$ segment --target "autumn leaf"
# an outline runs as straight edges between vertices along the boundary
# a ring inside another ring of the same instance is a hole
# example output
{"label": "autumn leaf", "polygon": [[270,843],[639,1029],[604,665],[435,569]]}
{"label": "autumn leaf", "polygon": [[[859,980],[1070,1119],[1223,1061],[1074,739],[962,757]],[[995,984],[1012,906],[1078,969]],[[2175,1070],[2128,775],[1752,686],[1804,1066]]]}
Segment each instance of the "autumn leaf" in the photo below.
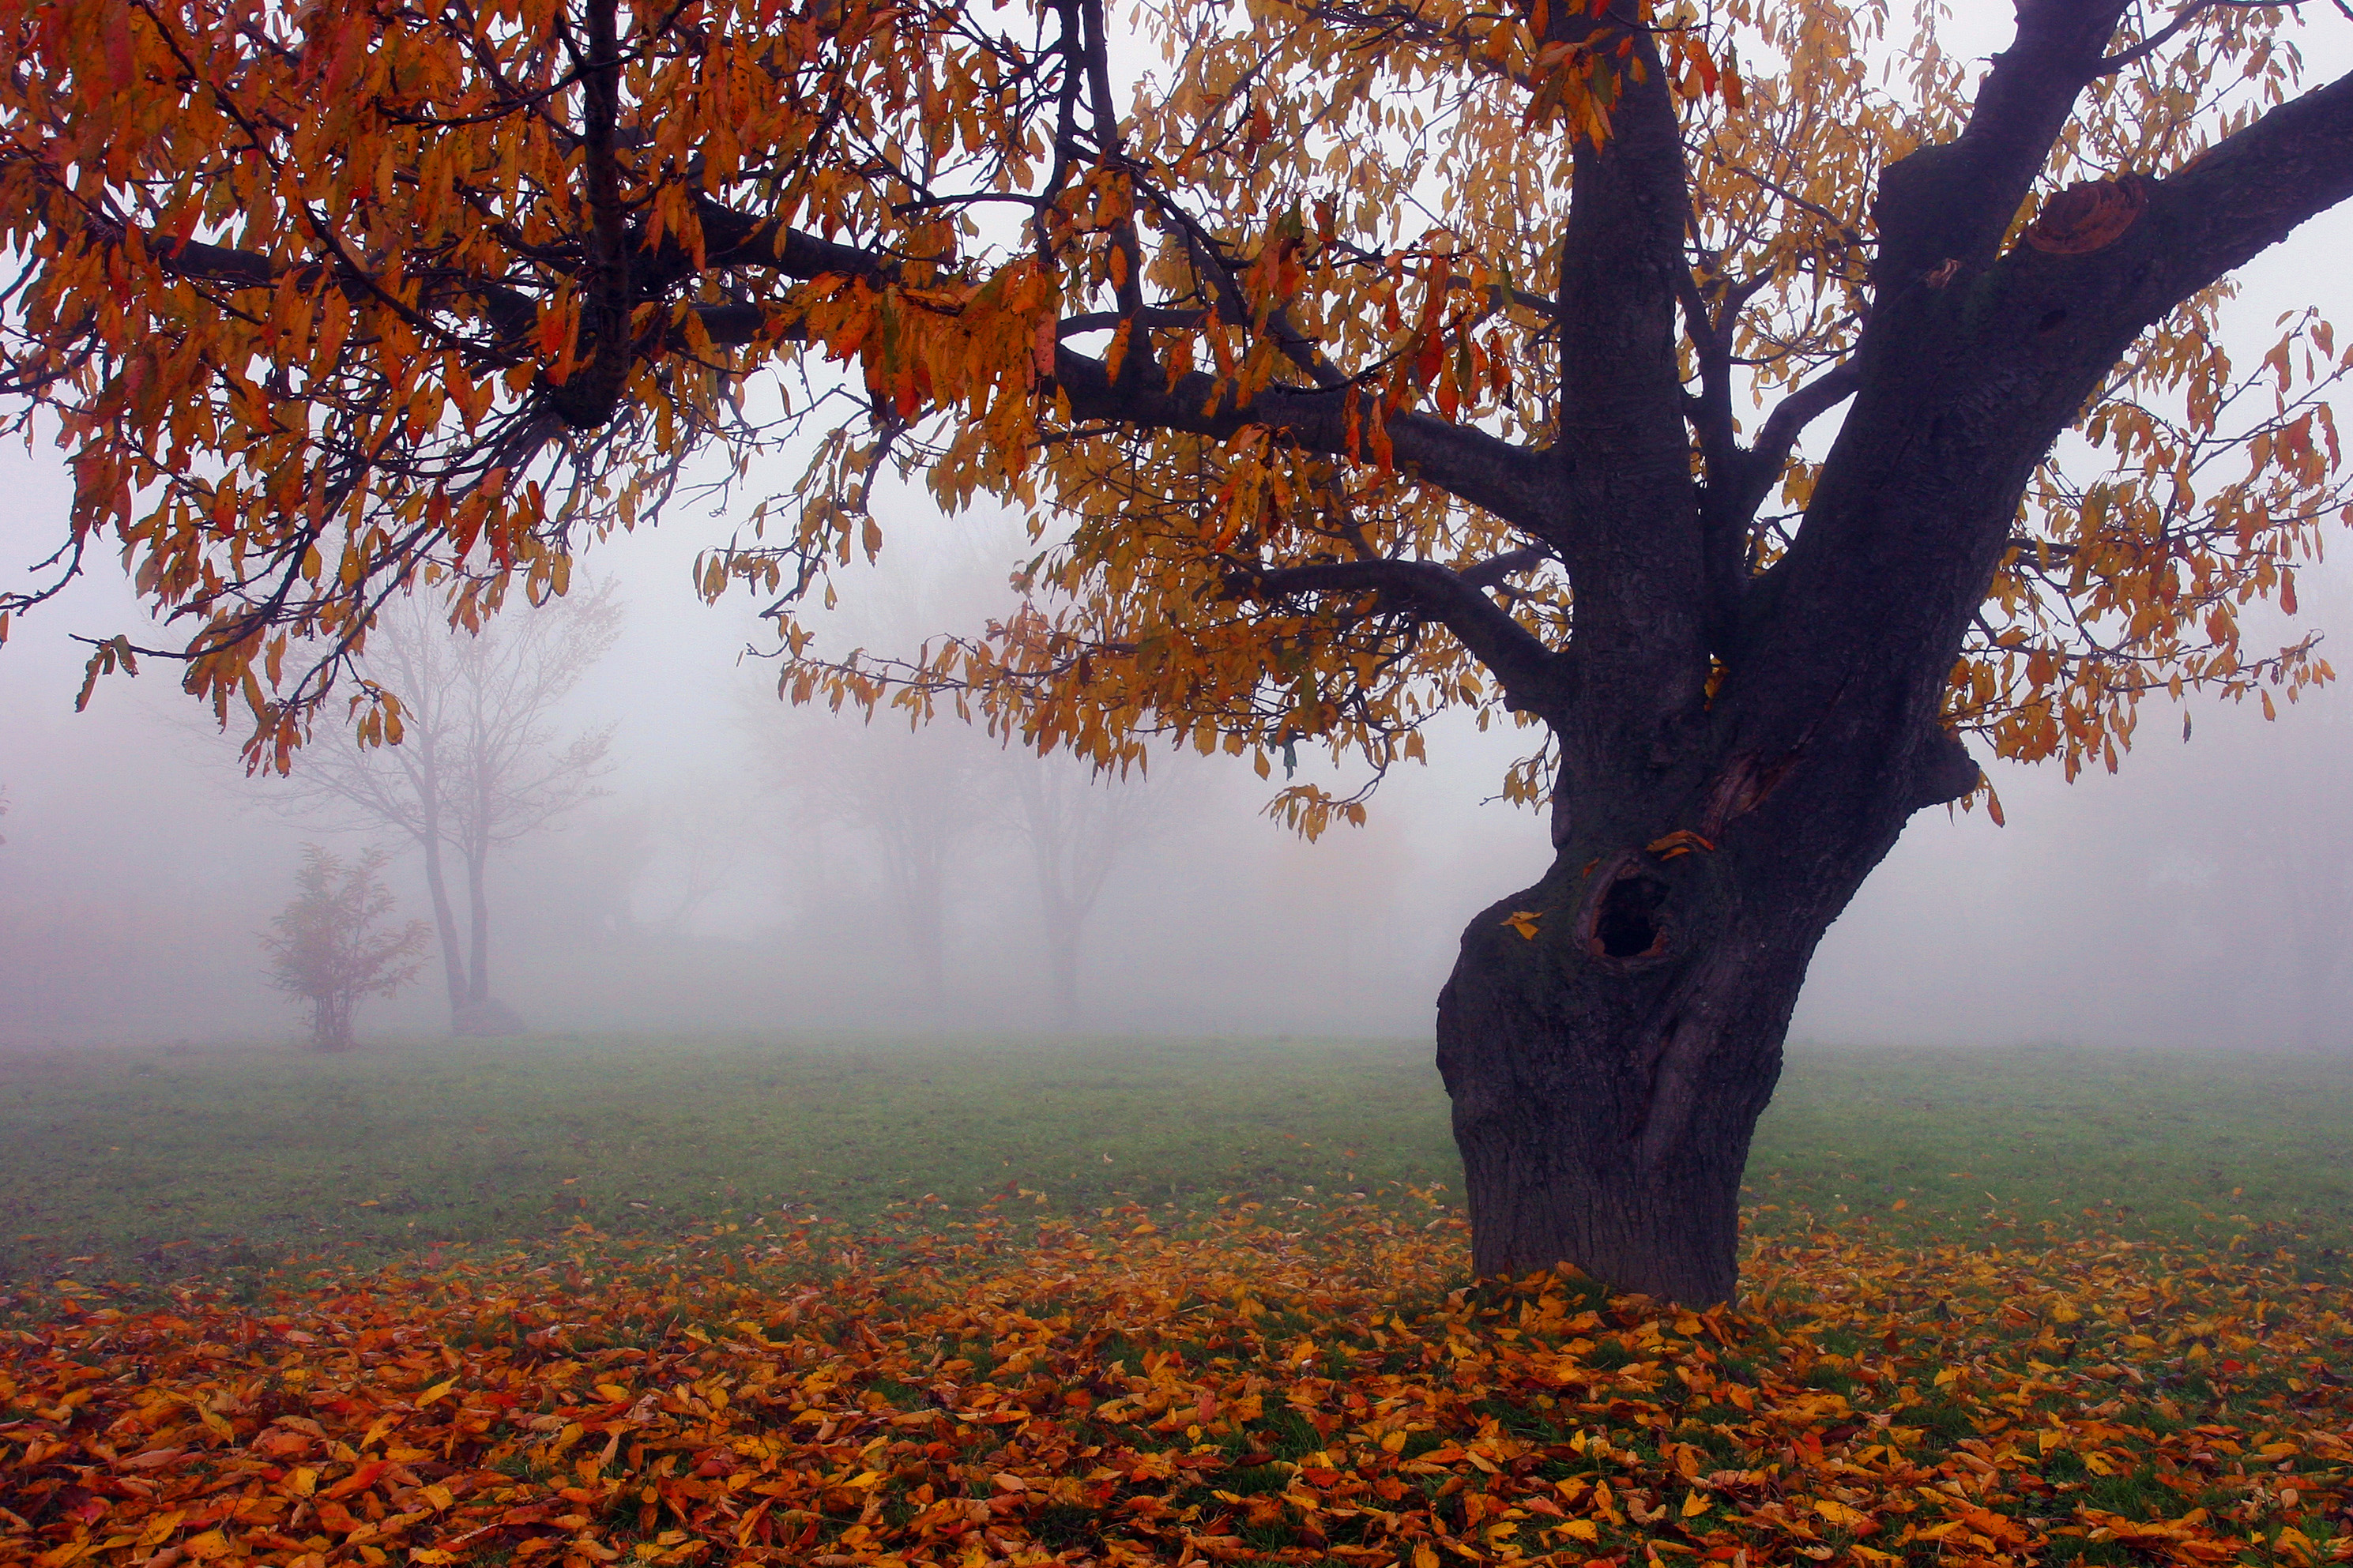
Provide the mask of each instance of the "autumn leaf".
{"label": "autumn leaf", "polygon": [[[64,593],[90,561],[121,561],[142,632],[91,636],[80,695],[165,660],[259,771],[287,772],[322,719],[371,746],[402,742],[396,702],[334,710],[387,605],[414,595],[457,630],[565,592],[575,552],[657,519],[674,489],[724,497],[693,586],[759,605],[785,698],[847,711],[966,718],[1002,742],[1125,771],[1165,745],[1285,767],[1268,815],[1308,837],[1366,820],[1372,792],[1455,721],[1530,730],[1500,793],[1555,815],[1554,860],[1620,868],[1549,968],[1475,939],[1461,962],[1510,964],[1559,1028],[1458,1058],[1534,1082],[1515,1051],[1571,1048],[1583,1093],[1558,1123],[1466,1117],[1467,1142],[1524,1126],[1565,1163],[1468,1153],[1484,1214],[1546,1213],[1496,1241],[1526,1270],[1589,1248],[1633,1284],[1729,1300],[1734,1258],[1672,1219],[1702,1185],[1728,1215],[1737,1174],[1709,1153],[1760,1113],[1807,955],[1858,886],[1907,814],[1945,802],[2003,817],[1984,760],[2118,769],[2147,701],[2216,698],[2274,714],[2334,677],[2313,628],[2270,631],[2353,508],[2332,402],[2353,371],[2316,312],[2292,310],[2238,347],[2232,273],[2353,190],[2353,144],[2318,134],[2341,88],[2307,78],[2298,6],[2095,7],[2054,31],[2029,6],[2014,47],[1960,47],[1941,8],[1814,0],[1407,7],[1175,1],[1145,16],[1157,52],[1104,48],[1124,21],[1098,0],[979,6],[958,0],[532,0],[486,6],[238,0],[46,0],[0,29],[0,231],[13,259],[0,361],[10,424],[55,442],[72,492],[31,581],[0,590],[0,627]],[[817,626],[851,574],[929,534],[881,521],[919,489],[935,508],[1028,519],[1018,610],[895,650],[840,649]],[[1609,1000],[1640,970],[1682,998],[1665,1079],[1655,1010]],[[1630,1171],[1602,1206],[1553,1171]],[[646,1529],[692,1507],[655,1487]]]}
{"label": "autumn leaf", "polygon": [[1836,1528],[1859,1535],[1873,1533],[1879,1528],[1877,1522],[1868,1515],[1846,1504],[1829,1499],[1817,1499],[1812,1506],[1819,1515]]}
{"label": "autumn leaf", "polygon": [[[111,1305],[111,1285],[57,1291],[0,1340],[0,1384],[12,1402],[0,1487],[5,1559],[127,1568],[158,1560],[375,1567],[370,1550],[441,1567],[493,1554],[683,1563],[754,1550],[800,1562],[955,1561],[978,1516],[1011,1555],[1076,1543],[1099,1561],[1166,1559],[1248,1528],[1262,1552],[1327,1556],[1336,1521],[1354,1520],[1366,1549],[1401,1562],[1506,1521],[1525,1550],[1635,1558],[1648,1542],[1683,1543],[1713,1561],[1806,1568],[1825,1534],[1881,1542],[1873,1568],[1921,1551],[2018,1559],[2058,1534],[2119,1543],[2188,1568],[2236,1563],[2246,1540],[2226,1518],[2250,1503],[2325,1520],[2353,1502],[2345,1320],[2294,1258],[2085,1230],[2019,1248],[2006,1234],[1898,1244],[1870,1227],[1784,1232],[1754,1243],[1745,1306],[1701,1317],[1553,1277],[1468,1291],[1462,1219],[1422,1196],[1388,1191],[1155,1226],[1134,1202],[1080,1219],[952,1216],[933,1198],[878,1227],[820,1226],[781,1215],[671,1239],[572,1234],[541,1250],[284,1277],[264,1302],[184,1286],[169,1313]],[[2184,1388],[2116,1372],[2176,1365],[2208,1341],[2240,1361],[2261,1355],[2303,1385],[2188,1410]],[[2099,1508],[2091,1455],[2176,1501],[2141,1519]],[[2281,1523],[2264,1544],[2319,1568],[2317,1537]],[[2105,1305],[2064,1330],[2041,1307],[2076,1298]]]}

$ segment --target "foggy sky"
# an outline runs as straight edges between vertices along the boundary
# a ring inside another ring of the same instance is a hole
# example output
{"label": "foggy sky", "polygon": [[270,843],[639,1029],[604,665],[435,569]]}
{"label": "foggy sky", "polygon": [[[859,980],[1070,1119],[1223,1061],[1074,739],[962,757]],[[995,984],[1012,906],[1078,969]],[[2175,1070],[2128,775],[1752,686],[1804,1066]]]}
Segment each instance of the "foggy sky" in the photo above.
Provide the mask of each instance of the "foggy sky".
{"label": "foggy sky", "polygon": [[[769,665],[739,656],[763,631],[747,599],[704,607],[688,585],[693,553],[726,528],[683,507],[662,526],[592,549],[585,564],[618,581],[630,616],[620,644],[568,700],[562,728],[618,721],[608,795],[496,863],[494,989],[538,1030],[1038,1029],[1050,1020],[1037,897],[1008,820],[1008,768],[1042,765],[945,722],[915,742],[851,720],[779,710]],[[2119,777],[1988,763],[2010,821],[1923,812],[1821,946],[1791,1038],[1921,1045],[2075,1043],[2228,1048],[2353,1047],[2344,890],[2353,868],[2353,691],[2337,687],[2263,721],[2254,708],[2197,703],[2189,744],[2169,703],[2150,702]],[[71,712],[81,656],[67,637],[144,626],[109,557],[96,551],[90,577],[13,628],[0,678],[0,1045],[296,1037],[301,1016],[264,984],[257,935],[287,900],[303,842],[361,843],[285,816],[164,668],[103,683],[89,713]],[[1432,731],[1430,767],[1399,769],[1374,802],[1372,826],[1303,844],[1256,815],[1271,791],[1240,762],[1156,759],[1150,784],[1159,826],[1115,870],[1088,933],[1080,1026],[1105,1033],[1425,1036],[1463,922],[1542,874],[1548,853],[1542,818],[1486,798],[1525,737],[1503,725],[1482,737],[1461,721]],[[911,743],[961,770],[946,900],[947,1005],[922,1005],[871,834],[809,804],[810,770],[912,773]],[[1028,552],[1006,519],[941,520],[910,496],[887,511],[884,568],[846,573],[843,596],[868,633],[932,618],[934,630],[976,626],[973,588]],[[2278,310],[2312,301],[2344,321],[2353,289],[2315,263],[2353,252],[2353,216],[2322,218],[2249,271],[2237,319],[2262,331]],[[52,452],[0,451],[0,572],[10,580],[56,546],[71,490]],[[2353,577],[2337,563],[2302,573],[2295,625],[2353,637]],[[432,976],[399,999],[362,1009],[362,1037],[446,1026]],[[403,916],[427,913],[411,854],[395,863]],[[685,909],[689,865],[723,868],[715,889]],[[2298,943],[2318,940],[2335,955],[2320,979]],[[778,764],[777,732],[803,760]]]}

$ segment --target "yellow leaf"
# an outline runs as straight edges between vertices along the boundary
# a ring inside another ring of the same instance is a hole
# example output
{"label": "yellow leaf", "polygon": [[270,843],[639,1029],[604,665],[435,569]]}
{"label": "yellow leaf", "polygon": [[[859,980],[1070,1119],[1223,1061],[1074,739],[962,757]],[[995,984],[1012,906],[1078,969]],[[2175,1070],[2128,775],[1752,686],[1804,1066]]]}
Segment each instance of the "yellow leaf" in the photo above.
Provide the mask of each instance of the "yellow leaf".
{"label": "yellow leaf", "polygon": [[1877,1522],[1870,1515],[1837,1500],[1827,1499],[1817,1499],[1813,1505],[1816,1512],[1831,1525],[1856,1534],[1866,1534],[1878,1530]]}

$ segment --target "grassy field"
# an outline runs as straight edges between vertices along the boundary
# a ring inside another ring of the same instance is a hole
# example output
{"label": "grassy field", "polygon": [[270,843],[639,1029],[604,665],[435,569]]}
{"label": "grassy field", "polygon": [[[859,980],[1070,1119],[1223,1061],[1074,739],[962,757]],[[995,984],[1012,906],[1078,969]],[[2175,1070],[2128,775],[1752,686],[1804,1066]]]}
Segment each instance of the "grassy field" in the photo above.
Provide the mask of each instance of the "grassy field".
{"label": "grassy field", "polygon": [[0,1058],[0,1165],[13,1279],[0,1279],[0,1568],[1050,1568],[1208,1564],[1409,1568],[2336,1568],[2353,1564],[2353,1334],[2345,1311],[2353,1071],[2340,1062],[2058,1052],[1798,1052],[1752,1161],[1742,1301],[1703,1312],[1607,1292],[1569,1270],[1473,1289],[1443,1103],[1422,1048],[1381,1042],[913,1043],[543,1039],[387,1047],[337,1060],[259,1049]]}
{"label": "grassy field", "polygon": [[[902,1042],[868,1038],[696,1039],[621,1037],[402,1044],[329,1058],[264,1047],[0,1055],[0,1275],[151,1278],[311,1255],[365,1261],[437,1242],[532,1239],[585,1220],[607,1232],[673,1235],[695,1222],[782,1210],[854,1222],[926,1194],[964,1213],[1008,1187],[1045,1195],[1022,1210],[1043,1217],[1130,1203],[1189,1210],[1217,1199],[1402,1185],[1460,1191],[1443,1097],[1425,1045],[1389,1041]],[[2353,1063],[2308,1058],[2228,1058],[2053,1049],[1969,1052],[1796,1049],[1751,1161],[1748,1200],[1756,1230],[1859,1220],[1914,1237],[2082,1215],[2163,1234],[2272,1226],[2333,1246],[2353,1226]]]}

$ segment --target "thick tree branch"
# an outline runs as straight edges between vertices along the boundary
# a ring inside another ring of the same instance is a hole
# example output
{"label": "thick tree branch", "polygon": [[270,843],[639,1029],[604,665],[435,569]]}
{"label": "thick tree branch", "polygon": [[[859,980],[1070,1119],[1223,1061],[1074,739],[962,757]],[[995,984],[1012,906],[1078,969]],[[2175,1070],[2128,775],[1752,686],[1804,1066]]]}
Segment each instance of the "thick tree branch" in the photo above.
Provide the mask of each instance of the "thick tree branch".
{"label": "thick tree branch", "polygon": [[1460,581],[1475,588],[1487,589],[1498,586],[1512,575],[1534,567],[1551,558],[1546,551],[1530,545],[1509,551],[1490,558],[1456,574]]}
{"label": "thick tree branch", "polygon": [[[1224,439],[1250,426],[1269,426],[1305,450],[1334,456],[1352,455],[1347,391],[1269,385],[1252,403],[1237,409],[1218,378],[1198,372],[1178,377],[1172,388],[1160,379],[1141,383],[1126,376],[1114,387],[1103,362],[1063,346],[1057,351],[1055,378],[1077,418],[1130,424]],[[1399,470],[1534,532],[1557,514],[1556,474],[1547,458],[1482,432],[1430,416],[1406,412],[1388,414],[1385,426]]]}
{"label": "thick tree branch", "polygon": [[1743,603],[1750,590],[1750,539],[1756,515],[1786,466],[1796,443],[1809,425],[1853,394],[1862,381],[1859,363],[1850,358],[1785,395],[1768,416],[1753,446],[1710,457],[1700,510],[1708,555],[1710,647],[1726,664],[1736,663],[1740,653]]}
{"label": "thick tree branch", "polygon": [[[1854,365],[1857,402],[1826,462],[1796,541],[1743,616],[1746,664],[1718,702],[1746,744],[1782,753],[1855,743],[1839,738],[1936,725],[1961,642],[1999,563],[2030,477],[2146,330],[2316,214],[2353,197],[2353,76],[2328,83],[2272,110],[2167,180],[2124,174],[2054,199],[2007,255],[1990,254],[2058,124],[2107,40],[2099,28],[2113,5],[2029,5],[2017,47],[2003,58],[1988,88],[1972,125],[2005,128],[1971,152],[1967,135],[1905,181],[1892,170],[1883,212],[1895,215],[1882,261],[1928,237],[1947,261],[1926,277],[1886,268]],[[1913,778],[1915,804],[1966,786],[1969,773],[1948,742],[1925,752],[1888,754],[1883,764]],[[1917,205],[1953,172],[1938,207]]]}
{"label": "thick tree branch", "polygon": [[[337,259],[286,268],[264,255],[145,231],[143,240],[167,275],[228,289],[271,288],[285,271],[296,271],[304,289],[314,286],[318,278],[332,270],[340,288],[355,300],[367,296],[367,284]],[[536,317],[536,307],[526,294],[489,280],[465,277],[430,276],[427,298],[438,290],[476,301],[501,338],[520,338],[529,331]]]}
{"label": "thick tree branch", "polygon": [[616,0],[590,0],[586,11],[587,53],[577,61],[583,90],[581,166],[589,218],[586,288],[575,349],[582,363],[561,385],[553,387],[550,401],[558,416],[575,428],[595,429],[611,419],[633,369],[631,266],[635,250],[620,191],[615,132],[618,120],[620,66]]}
{"label": "thick tree branch", "polygon": [[1989,262],[2040,172],[2084,88],[2100,73],[2105,50],[2126,8],[2126,0],[2020,0],[2013,45],[1998,57],[1980,88],[1969,122],[1956,141],[1922,149],[1886,169],[1873,212],[1880,237],[1873,281],[1881,300],[1917,283],[1950,259],[1972,269]]}
{"label": "thick tree branch", "polygon": [[[1131,310],[1125,308],[1114,310],[1087,312],[1061,317],[1055,327],[1059,336],[1067,337],[1115,329],[1124,321],[1133,321],[1139,327],[1190,330],[1199,328],[1208,319],[1208,311],[1197,310],[1154,309],[1140,306]],[[1140,339],[1130,347],[1131,356],[1144,346]]]}
{"label": "thick tree branch", "polygon": [[2053,266],[2081,260],[2124,281],[2130,275],[2143,279],[2135,301],[2146,313],[2136,332],[2289,235],[2297,225],[2353,197],[2353,73],[2279,105],[2176,174],[2150,185],[2147,209],[2118,245],[2087,258],[2036,258]]}
{"label": "thick tree branch", "polygon": [[[1564,698],[1562,677],[1567,656],[1549,648],[1464,576],[1431,562],[1377,560],[1312,564],[1268,570],[1238,569],[1229,579],[1229,590],[1237,595],[1264,600],[1308,595],[1377,594],[1422,618],[1445,626],[1501,682],[1506,707],[1557,721]],[[1482,563],[1482,571],[1506,558]]]}
{"label": "thick tree branch", "polygon": [[747,268],[771,270],[803,280],[830,275],[863,278],[871,282],[881,282],[896,274],[897,267],[890,258],[856,247],[819,237],[782,223],[749,217],[710,201],[700,206],[706,244],[705,266],[712,269]]}
{"label": "thick tree branch", "polygon": [[1860,383],[1860,369],[1852,359],[1825,372],[1787,395],[1773,409],[1749,452],[1760,473],[1749,508],[1752,513],[1786,464],[1798,439],[1813,421],[1852,395]]}
{"label": "thick tree branch", "polygon": [[1678,279],[1678,296],[1700,383],[1699,393],[1685,398],[1686,416],[1694,430],[1704,463],[1704,481],[1697,496],[1705,597],[1704,616],[1709,651],[1715,658],[1730,660],[1738,602],[1745,593],[1748,553],[1748,510],[1740,505],[1752,465],[1739,445],[1731,401],[1732,358],[1729,325],[1736,317],[1736,304],[1712,310],[1697,279],[1686,269]]}
{"label": "thick tree branch", "polygon": [[[1236,411],[1223,396],[1208,414],[1219,383],[1200,372],[1180,377],[1172,389],[1162,378],[1124,375],[1114,389],[1102,361],[1065,347],[1058,352],[1056,377],[1078,417],[1131,423],[1222,438],[1251,425],[1271,425],[1308,449],[1333,456],[1350,455],[1346,388],[1269,387],[1248,407]],[[1557,473],[1547,458],[1482,432],[1422,413],[1391,413],[1384,423],[1398,468],[1416,478],[1525,528],[1558,516]],[[848,275],[881,284],[895,275],[897,266],[885,257],[778,225],[750,219],[712,204],[703,214],[709,268],[755,268],[799,279]],[[238,288],[269,286],[281,269],[266,256],[191,242],[166,255],[166,265],[178,274]],[[737,347],[776,333],[773,310],[757,303],[698,304],[693,310],[714,345]],[[484,300],[504,337],[519,337],[535,319],[535,305],[520,292],[468,280],[453,287]],[[1118,316],[1107,313],[1066,323],[1082,331],[1117,325]],[[663,279],[658,271],[635,279],[640,294]]]}
{"label": "thick tree branch", "polygon": [[1556,304],[1562,373],[1556,461],[1563,467],[1568,504],[1532,532],[1558,549],[1577,591],[1575,644],[1611,651],[1579,662],[1578,735],[1568,739],[1569,754],[1631,773],[1645,767],[1670,728],[1702,708],[1707,668],[1707,579],[1677,351],[1678,295],[1691,285],[1685,254],[1691,202],[1681,127],[1653,36],[1624,6],[1546,5],[1548,41],[1590,49],[1596,69],[1614,74],[1616,90],[1606,139],[1577,138]]}

